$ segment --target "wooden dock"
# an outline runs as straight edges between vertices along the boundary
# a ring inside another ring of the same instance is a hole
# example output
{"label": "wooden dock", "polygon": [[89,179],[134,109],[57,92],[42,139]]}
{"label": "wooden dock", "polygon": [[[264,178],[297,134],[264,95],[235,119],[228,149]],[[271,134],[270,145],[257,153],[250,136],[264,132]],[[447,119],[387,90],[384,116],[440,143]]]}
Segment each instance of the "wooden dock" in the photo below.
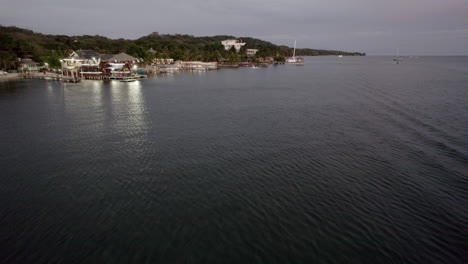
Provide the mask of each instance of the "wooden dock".
{"label": "wooden dock", "polygon": [[59,73],[54,73],[46,72],[44,75],[44,72],[26,72],[28,73],[23,73],[21,74],[22,78],[27,79],[37,79],[51,81],[71,82],[76,83],[81,81],[81,78],[74,77],[68,76],[63,76]]}

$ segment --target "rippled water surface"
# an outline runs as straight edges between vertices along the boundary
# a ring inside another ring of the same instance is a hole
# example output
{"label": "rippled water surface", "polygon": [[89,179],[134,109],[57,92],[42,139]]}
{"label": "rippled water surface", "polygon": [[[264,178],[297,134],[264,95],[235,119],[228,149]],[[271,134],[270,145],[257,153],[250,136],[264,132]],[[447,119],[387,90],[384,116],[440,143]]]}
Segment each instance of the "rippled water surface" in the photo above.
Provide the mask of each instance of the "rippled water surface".
{"label": "rippled water surface", "polygon": [[245,68],[161,76],[132,83],[85,81],[78,84],[38,81],[16,81],[0,82],[0,253],[3,263],[466,263],[467,255],[468,205],[468,57],[422,57],[393,64],[390,57],[366,57],[360,58],[310,57],[304,67],[284,65],[257,69]]}

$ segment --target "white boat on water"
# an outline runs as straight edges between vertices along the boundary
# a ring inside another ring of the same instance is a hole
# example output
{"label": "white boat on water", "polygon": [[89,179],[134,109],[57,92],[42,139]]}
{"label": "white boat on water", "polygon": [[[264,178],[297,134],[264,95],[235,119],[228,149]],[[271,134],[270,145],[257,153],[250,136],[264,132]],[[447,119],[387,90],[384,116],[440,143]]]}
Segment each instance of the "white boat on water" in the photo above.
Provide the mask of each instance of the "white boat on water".
{"label": "white boat on water", "polygon": [[130,78],[126,78],[118,80],[121,82],[132,82],[137,81],[137,79],[132,77]]}
{"label": "white boat on water", "polygon": [[304,59],[301,57],[296,57],[295,54],[296,45],[296,41],[295,39],[293,54],[293,56],[291,57],[286,58],[286,63],[291,64],[297,65],[300,66],[304,65]]}
{"label": "white boat on water", "polygon": [[397,53],[396,57],[393,58],[393,61],[397,62],[395,63],[398,64],[402,61],[403,61],[403,60],[402,56],[401,58],[399,54],[399,49],[397,49]]}

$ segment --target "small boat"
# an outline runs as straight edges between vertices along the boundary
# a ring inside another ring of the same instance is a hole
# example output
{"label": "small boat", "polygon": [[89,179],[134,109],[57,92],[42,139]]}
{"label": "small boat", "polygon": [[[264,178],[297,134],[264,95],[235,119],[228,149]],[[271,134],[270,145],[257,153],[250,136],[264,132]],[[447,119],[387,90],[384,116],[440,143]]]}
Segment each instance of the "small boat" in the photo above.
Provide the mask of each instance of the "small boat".
{"label": "small boat", "polygon": [[304,64],[304,59],[301,57],[293,57],[291,58],[292,57],[288,58],[287,57],[286,62],[287,64],[291,64],[299,66],[303,66]]}
{"label": "small boat", "polygon": [[119,80],[121,82],[132,82],[137,80],[134,78],[128,78]]}
{"label": "small boat", "polygon": [[338,55],[339,58],[342,58],[344,56],[342,55]]}
{"label": "small boat", "polygon": [[399,49],[397,49],[397,56],[393,58],[393,62],[394,61],[397,63],[395,64],[400,64],[401,60],[402,62],[403,60],[402,56],[401,58],[399,54]]}

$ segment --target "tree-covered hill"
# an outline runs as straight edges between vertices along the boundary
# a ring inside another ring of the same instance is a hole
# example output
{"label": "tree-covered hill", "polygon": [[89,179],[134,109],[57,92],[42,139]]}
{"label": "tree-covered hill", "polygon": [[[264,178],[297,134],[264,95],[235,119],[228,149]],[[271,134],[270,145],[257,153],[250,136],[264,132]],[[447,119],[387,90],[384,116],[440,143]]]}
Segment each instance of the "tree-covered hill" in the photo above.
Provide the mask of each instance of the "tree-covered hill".
{"label": "tree-covered hill", "polygon": [[[0,26],[0,67],[5,69],[14,68],[16,59],[29,57],[39,62],[47,62],[52,66],[58,66],[58,59],[68,55],[73,50],[83,49],[88,50],[94,50],[100,53],[111,54],[126,52],[147,62],[156,57],[165,58],[172,58],[176,60],[191,60],[214,61],[221,59],[234,62],[245,58],[245,50],[251,48],[258,49],[257,57],[277,57],[292,56],[293,50],[289,47],[275,45],[269,42],[249,37],[241,37],[246,44],[238,55],[230,51],[225,51],[221,44],[222,40],[235,38],[237,37],[224,35],[216,36],[197,37],[189,35],[171,34],[151,34],[135,40],[121,39],[112,39],[102,36],[93,36],[85,35],[81,36],[49,35],[34,32],[30,30],[11,26],[10,27]],[[351,53],[339,51],[318,50],[312,49],[296,49],[296,55],[310,56],[323,55],[366,55],[359,53]],[[151,47],[156,53],[147,52]]]}

